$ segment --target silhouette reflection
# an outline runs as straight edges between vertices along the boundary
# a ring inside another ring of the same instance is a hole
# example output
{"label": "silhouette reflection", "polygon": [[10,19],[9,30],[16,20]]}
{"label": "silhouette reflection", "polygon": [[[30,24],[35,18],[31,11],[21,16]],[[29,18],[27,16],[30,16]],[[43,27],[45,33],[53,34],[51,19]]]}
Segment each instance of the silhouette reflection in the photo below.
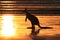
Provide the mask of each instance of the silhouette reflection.
{"label": "silhouette reflection", "polygon": [[35,31],[35,29],[32,29],[31,31],[31,35],[30,36],[32,40],[46,40],[46,38],[39,36],[38,36],[40,29],[39,29]]}
{"label": "silhouette reflection", "polygon": [[32,35],[37,35],[39,33],[40,29],[39,28],[36,32],[35,29],[36,28],[32,29],[31,34]]}

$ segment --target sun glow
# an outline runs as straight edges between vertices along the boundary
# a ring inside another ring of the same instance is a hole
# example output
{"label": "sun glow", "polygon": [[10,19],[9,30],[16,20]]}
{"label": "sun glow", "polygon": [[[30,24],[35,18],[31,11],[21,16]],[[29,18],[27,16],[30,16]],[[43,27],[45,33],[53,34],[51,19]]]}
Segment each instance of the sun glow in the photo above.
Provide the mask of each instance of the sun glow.
{"label": "sun glow", "polygon": [[2,23],[3,21],[2,30],[2,35],[5,36],[13,36],[15,34],[15,30],[13,26],[13,21],[12,21],[14,16],[2,16],[3,20]]}

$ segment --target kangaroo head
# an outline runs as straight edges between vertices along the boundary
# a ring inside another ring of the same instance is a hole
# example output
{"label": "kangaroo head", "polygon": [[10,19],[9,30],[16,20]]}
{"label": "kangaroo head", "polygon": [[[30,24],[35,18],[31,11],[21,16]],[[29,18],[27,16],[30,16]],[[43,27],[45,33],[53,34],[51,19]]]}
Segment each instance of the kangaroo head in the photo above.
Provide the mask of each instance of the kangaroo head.
{"label": "kangaroo head", "polygon": [[25,8],[24,12],[27,12],[27,8]]}
{"label": "kangaroo head", "polygon": [[26,14],[26,15],[30,15],[30,14],[27,9],[26,7],[24,11]]}
{"label": "kangaroo head", "polygon": [[28,13],[28,11],[26,7],[24,11],[27,15]]}

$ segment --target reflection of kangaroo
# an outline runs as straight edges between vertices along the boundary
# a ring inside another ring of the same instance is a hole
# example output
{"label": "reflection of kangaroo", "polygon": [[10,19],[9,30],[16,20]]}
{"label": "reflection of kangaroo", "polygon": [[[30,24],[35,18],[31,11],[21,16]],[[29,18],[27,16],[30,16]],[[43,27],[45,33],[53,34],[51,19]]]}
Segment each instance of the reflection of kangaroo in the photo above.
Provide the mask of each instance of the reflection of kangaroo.
{"label": "reflection of kangaroo", "polygon": [[36,32],[34,28],[33,30],[32,28],[31,35],[37,35],[39,33],[40,29],[39,28]]}
{"label": "reflection of kangaroo", "polygon": [[38,35],[40,31],[40,29],[39,29],[35,31],[35,29],[32,29],[31,31],[30,38],[33,40],[46,40],[46,38],[44,37],[38,36]]}
{"label": "reflection of kangaroo", "polygon": [[34,25],[38,25],[38,26],[40,29],[39,20],[37,19],[38,18],[33,15],[29,13],[28,12],[26,8],[25,7],[26,17],[25,21],[27,21],[28,18],[31,22],[32,26],[32,28],[35,28]]}

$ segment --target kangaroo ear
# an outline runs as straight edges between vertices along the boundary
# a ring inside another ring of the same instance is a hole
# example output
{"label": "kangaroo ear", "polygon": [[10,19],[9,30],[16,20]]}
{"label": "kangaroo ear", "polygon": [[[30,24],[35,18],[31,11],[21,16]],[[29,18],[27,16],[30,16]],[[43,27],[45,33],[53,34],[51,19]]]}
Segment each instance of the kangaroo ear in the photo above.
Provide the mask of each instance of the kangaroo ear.
{"label": "kangaroo ear", "polygon": [[27,11],[27,8],[24,9]]}
{"label": "kangaroo ear", "polygon": [[26,12],[27,10],[27,8],[26,8],[21,12]]}
{"label": "kangaroo ear", "polygon": [[24,11],[27,12],[27,8],[26,7]]}

